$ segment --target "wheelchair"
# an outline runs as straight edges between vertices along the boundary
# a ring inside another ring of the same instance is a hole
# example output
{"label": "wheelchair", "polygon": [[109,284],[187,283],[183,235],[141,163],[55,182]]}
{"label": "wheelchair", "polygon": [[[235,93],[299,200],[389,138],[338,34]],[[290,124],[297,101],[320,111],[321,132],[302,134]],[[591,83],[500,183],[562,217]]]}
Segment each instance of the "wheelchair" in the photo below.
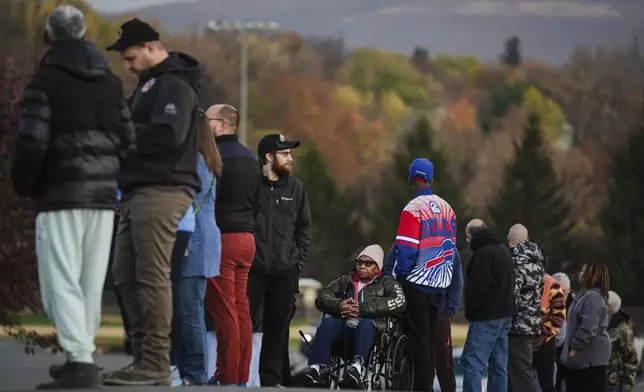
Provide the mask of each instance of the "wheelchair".
{"label": "wheelchair", "polygon": [[[413,357],[413,349],[409,339],[402,331],[401,321],[390,315],[387,319],[386,329],[377,337],[363,371],[361,384],[367,390],[400,391],[409,391],[413,389],[414,376]],[[345,370],[351,365],[353,356],[350,350],[347,346],[348,342],[343,346],[332,347],[331,364],[322,375],[327,376],[330,382],[330,390],[340,389],[339,384]],[[308,345],[308,340],[302,335]]]}

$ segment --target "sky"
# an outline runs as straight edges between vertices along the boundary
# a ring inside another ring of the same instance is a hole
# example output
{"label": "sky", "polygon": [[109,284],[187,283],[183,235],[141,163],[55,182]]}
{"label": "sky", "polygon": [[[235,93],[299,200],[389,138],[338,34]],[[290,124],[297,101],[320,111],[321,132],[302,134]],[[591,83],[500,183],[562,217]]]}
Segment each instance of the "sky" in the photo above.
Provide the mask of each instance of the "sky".
{"label": "sky", "polygon": [[86,0],[96,9],[103,12],[118,12],[141,8],[153,5],[168,3],[189,2],[195,0]]}

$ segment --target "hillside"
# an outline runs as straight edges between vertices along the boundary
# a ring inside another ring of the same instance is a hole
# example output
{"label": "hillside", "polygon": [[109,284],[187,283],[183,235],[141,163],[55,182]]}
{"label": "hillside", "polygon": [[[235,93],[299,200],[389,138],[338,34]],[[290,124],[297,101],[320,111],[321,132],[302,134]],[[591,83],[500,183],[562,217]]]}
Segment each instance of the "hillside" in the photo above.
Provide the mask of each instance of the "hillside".
{"label": "hillside", "polygon": [[611,46],[628,44],[634,34],[644,35],[644,5],[634,0],[615,1],[595,0],[556,1],[552,0],[498,0],[494,1],[454,0],[407,0],[394,2],[387,0],[212,0],[187,1],[148,7],[133,11],[140,18],[159,20],[168,30],[175,31],[204,26],[209,19],[276,20],[285,29],[293,30],[305,35],[338,35],[344,37],[349,47],[372,46],[382,49],[408,53],[417,45],[425,46],[433,53],[472,54],[485,59],[494,59],[503,48],[504,39],[514,34],[521,37],[525,55],[553,63],[565,61],[575,45],[604,45]]}

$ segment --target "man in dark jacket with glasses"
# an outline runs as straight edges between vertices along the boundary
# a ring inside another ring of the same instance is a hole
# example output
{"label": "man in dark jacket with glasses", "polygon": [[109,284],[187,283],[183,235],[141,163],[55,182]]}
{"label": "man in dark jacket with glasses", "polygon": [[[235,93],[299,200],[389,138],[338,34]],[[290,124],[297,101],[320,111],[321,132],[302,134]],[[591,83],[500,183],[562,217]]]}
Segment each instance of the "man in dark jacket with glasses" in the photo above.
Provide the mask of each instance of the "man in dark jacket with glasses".
{"label": "man in dark jacket with glasses", "polygon": [[[303,183],[292,175],[293,165],[292,150],[300,146],[300,142],[287,140],[282,134],[271,134],[263,137],[258,146],[258,155],[263,174],[258,190],[255,208],[255,225],[256,253],[249,275],[248,292],[253,330],[257,331],[260,323],[263,334],[259,365],[260,385],[272,387],[283,386],[283,363],[289,358],[284,355],[288,342],[290,321],[292,317],[293,299],[298,286],[299,274],[306,261],[311,235],[311,219],[308,201]],[[262,314],[271,315],[264,319]]]}

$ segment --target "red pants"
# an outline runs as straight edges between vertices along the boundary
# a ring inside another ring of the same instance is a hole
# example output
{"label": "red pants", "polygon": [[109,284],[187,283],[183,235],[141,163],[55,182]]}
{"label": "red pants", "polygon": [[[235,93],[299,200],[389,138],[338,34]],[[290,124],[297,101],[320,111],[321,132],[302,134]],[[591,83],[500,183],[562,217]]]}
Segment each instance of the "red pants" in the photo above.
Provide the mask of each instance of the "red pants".
{"label": "red pants", "polygon": [[249,233],[222,233],[222,249],[220,275],[208,280],[205,302],[206,310],[214,320],[217,339],[217,358],[215,378],[219,383],[226,385],[247,384],[249,377],[249,371],[252,353],[252,330],[247,293],[248,274],[255,254],[255,240],[253,235]]}

